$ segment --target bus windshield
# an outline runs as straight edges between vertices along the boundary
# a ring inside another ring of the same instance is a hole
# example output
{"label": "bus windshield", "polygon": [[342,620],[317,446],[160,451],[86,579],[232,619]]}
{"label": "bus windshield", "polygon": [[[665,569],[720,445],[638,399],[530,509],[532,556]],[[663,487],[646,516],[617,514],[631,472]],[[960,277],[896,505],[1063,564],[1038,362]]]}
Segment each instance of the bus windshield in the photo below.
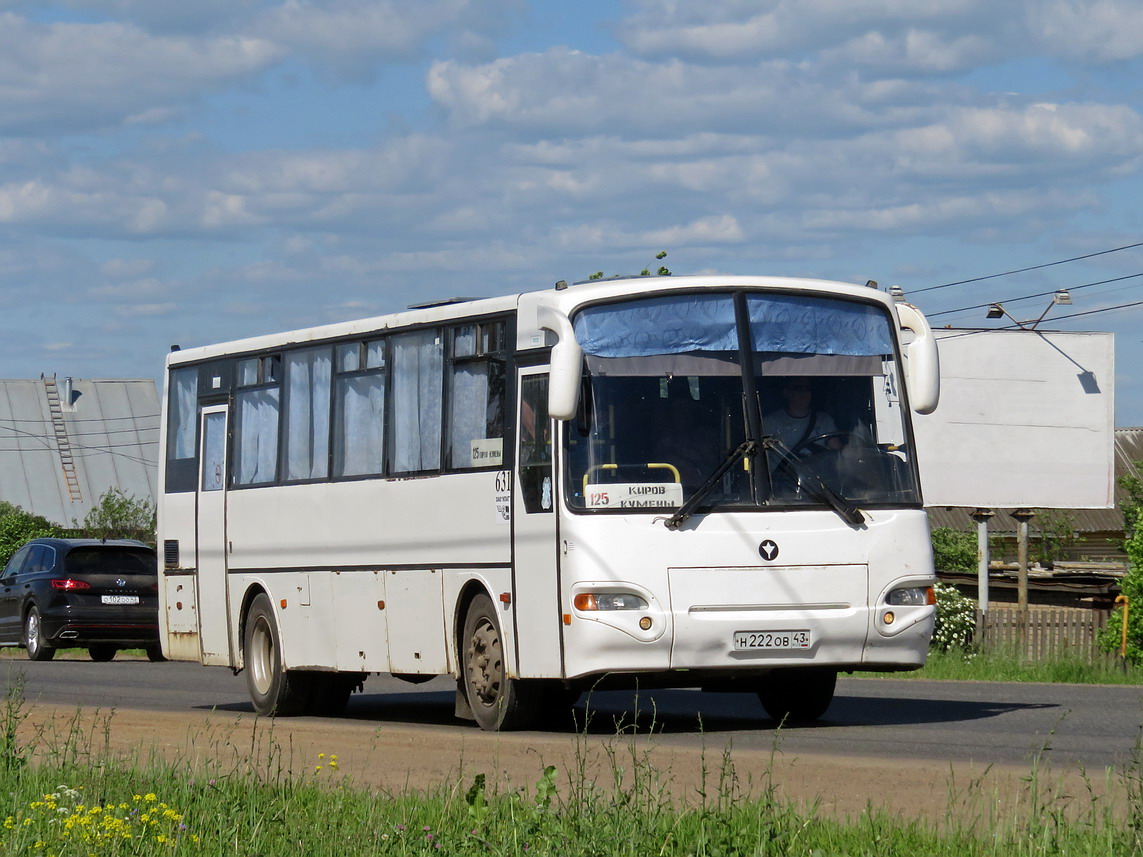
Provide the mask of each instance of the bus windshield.
{"label": "bus windshield", "polygon": [[797,507],[919,506],[920,497],[901,392],[894,327],[884,307],[872,303],[806,294],[727,291],[651,297],[586,307],[574,317],[574,331],[586,358],[579,412],[565,427],[564,444],[567,499],[571,509],[583,511],[618,509],[656,513],[679,508],[698,493],[699,511]]}

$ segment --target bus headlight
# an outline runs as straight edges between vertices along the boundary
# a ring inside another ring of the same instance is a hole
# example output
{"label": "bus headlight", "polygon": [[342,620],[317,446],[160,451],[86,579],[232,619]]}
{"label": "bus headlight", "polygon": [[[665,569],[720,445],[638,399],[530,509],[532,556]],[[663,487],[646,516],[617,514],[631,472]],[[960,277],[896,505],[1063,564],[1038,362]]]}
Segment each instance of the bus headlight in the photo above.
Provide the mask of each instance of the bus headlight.
{"label": "bus headlight", "polygon": [[589,592],[577,594],[573,600],[574,607],[580,611],[644,610],[648,607],[647,601],[639,595],[628,592]]}
{"label": "bus headlight", "polygon": [[901,588],[890,591],[886,597],[886,604],[898,606],[924,606],[936,604],[935,591],[933,587],[911,587]]}

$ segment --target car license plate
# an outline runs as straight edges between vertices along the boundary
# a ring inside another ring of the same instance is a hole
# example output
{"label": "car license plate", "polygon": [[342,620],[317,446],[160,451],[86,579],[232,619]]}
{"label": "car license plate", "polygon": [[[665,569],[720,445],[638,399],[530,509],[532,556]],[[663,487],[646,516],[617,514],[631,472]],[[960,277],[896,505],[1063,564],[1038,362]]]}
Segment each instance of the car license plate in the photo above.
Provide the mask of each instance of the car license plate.
{"label": "car license plate", "polygon": [[103,604],[114,605],[131,605],[138,604],[140,600],[138,595],[104,595],[100,598]]}
{"label": "car license plate", "polygon": [[733,636],[734,650],[763,650],[802,649],[810,647],[812,640],[812,636],[810,630],[794,630],[790,631],[736,631]]}

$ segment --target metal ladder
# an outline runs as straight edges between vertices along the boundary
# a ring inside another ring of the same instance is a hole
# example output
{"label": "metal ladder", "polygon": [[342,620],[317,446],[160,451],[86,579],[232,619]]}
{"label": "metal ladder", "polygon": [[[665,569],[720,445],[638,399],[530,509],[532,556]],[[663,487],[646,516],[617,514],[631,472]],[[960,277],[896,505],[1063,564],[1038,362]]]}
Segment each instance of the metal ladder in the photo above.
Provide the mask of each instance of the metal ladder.
{"label": "metal ladder", "polygon": [[71,501],[75,502],[83,499],[72,453],[71,445],[63,415],[62,405],[55,377],[44,377],[45,389],[59,456],[69,495]]}

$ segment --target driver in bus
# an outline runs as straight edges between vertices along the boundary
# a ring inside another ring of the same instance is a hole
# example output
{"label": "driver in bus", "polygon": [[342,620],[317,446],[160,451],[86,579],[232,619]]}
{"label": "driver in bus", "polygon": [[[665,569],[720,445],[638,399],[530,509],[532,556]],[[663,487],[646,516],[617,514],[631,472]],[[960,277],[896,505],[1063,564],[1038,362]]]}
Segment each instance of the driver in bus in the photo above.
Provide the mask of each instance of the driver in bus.
{"label": "driver in bus", "polygon": [[777,437],[789,452],[804,456],[823,449],[840,450],[844,445],[843,438],[831,416],[827,413],[816,409],[813,402],[814,392],[810,378],[794,376],[786,378],[781,388],[783,406],[763,416],[763,434]]}

